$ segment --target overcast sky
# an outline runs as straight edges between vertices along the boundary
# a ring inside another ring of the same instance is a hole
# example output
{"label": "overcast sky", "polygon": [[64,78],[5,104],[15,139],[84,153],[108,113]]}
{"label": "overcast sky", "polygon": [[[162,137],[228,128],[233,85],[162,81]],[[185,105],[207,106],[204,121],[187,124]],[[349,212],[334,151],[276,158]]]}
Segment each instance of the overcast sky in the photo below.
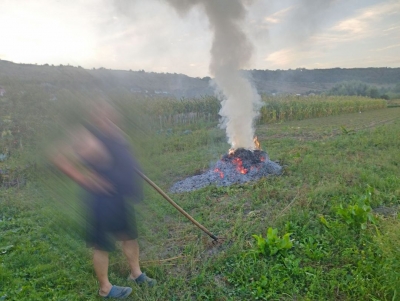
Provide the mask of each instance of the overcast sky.
{"label": "overcast sky", "polygon": [[[200,6],[194,8],[185,16],[180,15],[162,0],[15,0],[0,0],[0,59],[21,63],[54,64],[68,64],[85,68],[102,67],[116,69],[179,73],[201,77],[209,75],[208,70],[212,37],[207,18]],[[249,69],[329,68],[334,67],[400,67],[400,0],[242,0],[247,4],[248,14],[242,25],[254,47],[253,57]]]}

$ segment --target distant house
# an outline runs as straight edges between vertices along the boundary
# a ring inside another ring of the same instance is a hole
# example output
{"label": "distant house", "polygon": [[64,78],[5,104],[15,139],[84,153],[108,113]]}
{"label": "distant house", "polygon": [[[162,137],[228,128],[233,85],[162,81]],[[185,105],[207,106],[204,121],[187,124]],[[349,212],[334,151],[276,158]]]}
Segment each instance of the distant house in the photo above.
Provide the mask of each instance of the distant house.
{"label": "distant house", "polygon": [[0,97],[3,97],[5,95],[6,91],[4,88],[0,87]]}
{"label": "distant house", "polygon": [[51,88],[53,85],[49,83],[45,82],[44,82],[40,84],[42,86],[40,87],[47,88]]}
{"label": "distant house", "polygon": [[153,92],[156,94],[168,94],[170,93],[166,91],[162,91],[156,90]]}
{"label": "distant house", "polygon": [[133,93],[141,93],[141,89],[139,88],[133,87],[129,89],[131,90],[130,91]]}

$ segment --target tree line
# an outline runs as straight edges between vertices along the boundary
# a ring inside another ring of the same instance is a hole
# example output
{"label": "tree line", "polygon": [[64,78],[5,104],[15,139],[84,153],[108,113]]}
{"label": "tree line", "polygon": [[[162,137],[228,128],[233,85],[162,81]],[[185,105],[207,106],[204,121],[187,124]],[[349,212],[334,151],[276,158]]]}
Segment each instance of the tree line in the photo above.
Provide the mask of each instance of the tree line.
{"label": "tree line", "polygon": [[360,96],[364,96],[372,98],[379,98],[388,100],[391,99],[400,99],[400,82],[393,87],[377,87],[373,85],[369,85],[363,82],[359,81],[348,81],[344,82],[341,82],[334,85],[326,94],[331,95],[339,95]]}

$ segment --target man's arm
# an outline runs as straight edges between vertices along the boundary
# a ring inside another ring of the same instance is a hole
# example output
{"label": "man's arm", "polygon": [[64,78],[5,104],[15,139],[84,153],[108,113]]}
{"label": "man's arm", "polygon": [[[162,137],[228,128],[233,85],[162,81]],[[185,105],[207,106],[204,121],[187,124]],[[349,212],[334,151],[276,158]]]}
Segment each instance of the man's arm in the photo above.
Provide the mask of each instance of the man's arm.
{"label": "man's arm", "polygon": [[111,184],[93,172],[82,166],[82,157],[93,158],[99,158],[99,147],[96,147],[96,141],[86,131],[82,130],[74,131],[70,138],[62,142],[55,145],[51,150],[49,154],[49,159],[58,169],[69,177],[79,185],[92,191],[107,193],[112,190]]}

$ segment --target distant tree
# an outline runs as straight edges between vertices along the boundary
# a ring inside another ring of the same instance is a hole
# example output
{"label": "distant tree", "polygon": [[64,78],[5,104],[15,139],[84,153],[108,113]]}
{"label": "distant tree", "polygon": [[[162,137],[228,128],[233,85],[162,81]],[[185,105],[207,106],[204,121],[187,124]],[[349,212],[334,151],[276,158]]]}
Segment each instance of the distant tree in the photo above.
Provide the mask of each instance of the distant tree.
{"label": "distant tree", "polygon": [[380,95],[377,88],[375,87],[369,87],[368,89],[367,96],[371,97],[372,98],[379,98],[380,96]]}
{"label": "distant tree", "polygon": [[[348,95],[352,96],[356,95],[361,96],[369,96],[368,93],[368,85],[360,81],[350,81],[348,82],[341,82],[334,85],[328,92],[329,95]],[[376,92],[378,92],[377,89]]]}
{"label": "distant tree", "polygon": [[400,93],[400,83],[397,83],[395,87],[393,89],[394,92]]}

